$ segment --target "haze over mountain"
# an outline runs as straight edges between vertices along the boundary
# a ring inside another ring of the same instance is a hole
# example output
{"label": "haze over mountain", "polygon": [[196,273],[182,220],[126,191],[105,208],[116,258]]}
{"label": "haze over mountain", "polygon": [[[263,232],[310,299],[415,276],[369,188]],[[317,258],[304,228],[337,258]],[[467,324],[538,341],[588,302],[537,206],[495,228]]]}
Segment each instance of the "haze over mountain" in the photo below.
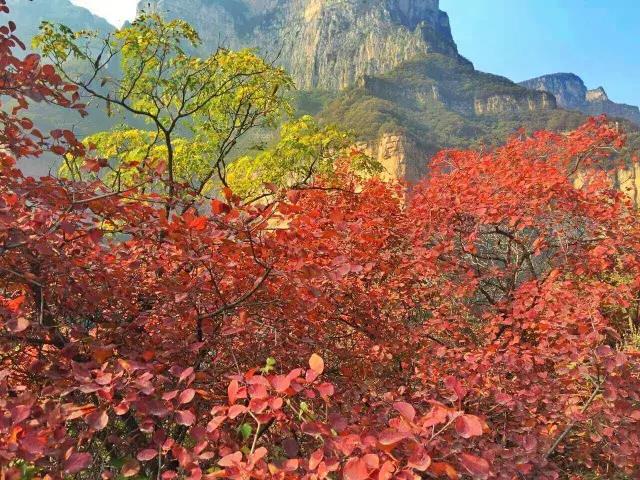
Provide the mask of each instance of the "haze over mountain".
{"label": "haze over mountain", "polygon": [[95,15],[88,9],[74,5],[68,0],[48,0],[44,1],[38,0],[8,0],[8,5],[11,10],[11,16],[18,28],[17,32],[22,39],[30,41],[38,32],[41,22],[48,21],[55,23],[62,23],[75,30],[81,29],[92,30],[104,33],[111,31],[115,28],[104,19]]}

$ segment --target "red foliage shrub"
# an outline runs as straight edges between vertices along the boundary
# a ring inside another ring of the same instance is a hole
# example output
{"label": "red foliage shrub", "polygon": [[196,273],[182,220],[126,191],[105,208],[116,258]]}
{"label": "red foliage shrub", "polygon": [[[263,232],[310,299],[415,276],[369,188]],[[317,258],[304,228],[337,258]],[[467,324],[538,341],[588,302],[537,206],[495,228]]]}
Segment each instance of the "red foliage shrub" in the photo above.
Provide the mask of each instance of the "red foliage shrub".
{"label": "red foliage shrub", "polygon": [[[167,217],[165,208],[138,188],[113,194],[103,184],[23,177],[15,160],[38,157],[44,151],[82,156],[84,150],[69,131],[41,133],[22,115],[29,101],[49,101],[82,111],[77,93],[32,55],[21,61],[11,52],[18,43],[11,25],[0,29],[0,95],[12,97],[19,107],[1,115],[0,244],[0,476],[15,480],[26,467],[38,478],[336,478],[556,478],[585,471],[638,475],[640,448],[640,378],[638,353],[621,338],[629,321],[638,325],[639,216],[595,167],[624,139],[602,119],[594,119],[573,134],[518,136],[493,153],[443,152],[435,159],[431,173],[405,201],[402,187],[374,180],[361,184],[344,172],[339,189],[324,187],[320,178],[314,187],[286,193],[270,204],[245,205],[227,190],[224,199]],[[580,169],[584,185],[576,188],[571,174]]]}

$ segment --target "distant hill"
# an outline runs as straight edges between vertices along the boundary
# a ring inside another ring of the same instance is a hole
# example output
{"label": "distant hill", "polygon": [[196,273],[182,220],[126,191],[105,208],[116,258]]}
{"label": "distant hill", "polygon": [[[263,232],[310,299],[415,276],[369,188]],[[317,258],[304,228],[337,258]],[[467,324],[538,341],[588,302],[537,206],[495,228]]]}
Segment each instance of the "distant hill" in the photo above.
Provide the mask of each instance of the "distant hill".
{"label": "distant hill", "polygon": [[74,5],[68,0],[8,0],[7,4],[10,9],[12,18],[17,26],[17,33],[19,37],[30,41],[38,32],[39,27],[42,21],[48,21],[64,24],[75,30],[84,29],[107,33],[115,29],[104,19],[94,15],[85,8]]}
{"label": "distant hill", "polygon": [[597,115],[604,114],[614,117],[624,118],[640,126],[640,107],[617,103],[610,100],[602,86],[592,90],[588,90],[580,76],[570,73],[556,73],[535,78],[520,83],[523,87],[548,92],[555,96],[560,107],[572,110],[577,110],[589,115]]}

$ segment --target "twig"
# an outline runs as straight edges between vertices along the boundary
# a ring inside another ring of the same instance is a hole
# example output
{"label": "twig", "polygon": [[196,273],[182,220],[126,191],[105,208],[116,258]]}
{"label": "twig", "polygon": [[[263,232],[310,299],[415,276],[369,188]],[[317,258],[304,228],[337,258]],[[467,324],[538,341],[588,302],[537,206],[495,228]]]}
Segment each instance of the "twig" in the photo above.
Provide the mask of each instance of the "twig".
{"label": "twig", "polygon": [[[573,420],[567,426],[563,432],[559,435],[545,455],[544,459],[547,459],[554,453],[557,448],[567,436],[573,428],[576,425],[577,421]],[[602,383],[596,385],[596,387],[590,397],[581,409],[581,413],[585,413],[597,396],[602,386]]]}

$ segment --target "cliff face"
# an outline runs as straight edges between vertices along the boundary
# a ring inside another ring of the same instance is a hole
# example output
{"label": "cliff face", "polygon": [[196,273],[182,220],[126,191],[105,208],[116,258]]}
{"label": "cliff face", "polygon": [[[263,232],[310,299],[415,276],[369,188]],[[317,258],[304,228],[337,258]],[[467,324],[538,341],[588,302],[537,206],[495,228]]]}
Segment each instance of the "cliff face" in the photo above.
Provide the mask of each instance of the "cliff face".
{"label": "cliff face", "polygon": [[403,134],[383,133],[374,141],[358,145],[366,154],[375,159],[382,165],[383,169],[382,178],[386,180],[399,179],[403,179],[411,183],[419,181],[426,173],[427,159],[424,153],[411,138]]}
{"label": "cliff face", "polygon": [[617,103],[611,101],[603,88],[601,87],[593,90],[588,90],[586,96],[586,103],[580,110],[590,115],[594,115],[605,114],[612,117],[624,118],[631,121],[640,126],[640,107]]}
{"label": "cliff face", "polygon": [[576,75],[569,73],[558,73],[560,74],[548,75],[528,80],[520,83],[520,85],[532,90],[549,92],[554,95],[559,106],[569,109],[578,109],[585,101],[587,93],[587,89],[582,79]]}
{"label": "cliff face", "polygon": [[457,49],[452,37],[447,14],[439,10],[439,0],[180,0],[157,0],[150,2],[143,0],[139,6],[140,10],[151,8],[168,16],[182,18],[193,24],[202,35],[206,50],[210,51],[222,44],[235,48],[260,46],[262,54],[272,58],[278,57],[278,62],[290,72],[299,88],[307,90],[314,89],[340,90],[351,85],[362,76],[387,72],[403,62],[427,52],[435,52],[458,58]]}
{"label": "cliff face", "polygon": [[541,92],[541,95],[525,94],[516,95],[512,94],[492,95],[484,99],[476,98],[474,104],[475,113],[479,115],[488,114],[500,114],[510,112],[519,112],[524,110],[533,111],[552,109],[556,109],[556,101],[554,97],[546,92]]}
{"label": "cliff face", "polygon": [[568,73],[546,75],[519,83],[529,89],[548,92],[554,95],[560,107],[572,110],[577,110],[589,115],[596,115],[605,114],[609,116],[623,118],[640,125],[640,109],[634,106],[616,103],[610,100],[602,87],[589,91],[581,78],[576,75]]}
{"label": "cliff face", "polygon": [[532,91],[517,85],[505,78],[476,71],[471,64],[462,59],[457,59],[437,54],[428,54],[406,63],[386,75],[380,76],[363,76],[357,85],[372,95],[400,104],[416,108],[425,107],[431,104],[439,104],[454,112],[467,117],[546,110],[557,108],[554,96],[546,92]]}

